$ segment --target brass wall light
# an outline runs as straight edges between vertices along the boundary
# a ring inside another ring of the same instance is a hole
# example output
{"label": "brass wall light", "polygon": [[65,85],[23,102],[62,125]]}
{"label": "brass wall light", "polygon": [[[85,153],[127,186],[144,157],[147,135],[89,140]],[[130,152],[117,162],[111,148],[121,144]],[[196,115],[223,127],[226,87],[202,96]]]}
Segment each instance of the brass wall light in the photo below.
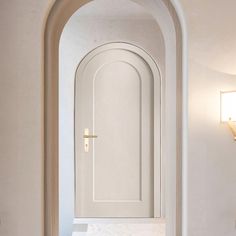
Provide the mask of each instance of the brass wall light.
{"label": "brass wall light", "polygon": [[235,140],[236,142],[236,91],[230,91],[228,92],[221,92],[221,122],[227,122],[228,125],[233,134]]}

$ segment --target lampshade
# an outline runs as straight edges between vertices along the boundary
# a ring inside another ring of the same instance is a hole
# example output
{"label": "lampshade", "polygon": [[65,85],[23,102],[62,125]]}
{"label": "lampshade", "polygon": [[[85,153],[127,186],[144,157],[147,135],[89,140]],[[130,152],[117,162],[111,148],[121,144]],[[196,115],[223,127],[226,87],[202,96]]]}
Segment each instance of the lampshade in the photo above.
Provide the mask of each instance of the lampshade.
{"label": "lampshade", "polygon": [[226,122],[231,121],[235,122],[236,120],[236,91],[232,91],[228,92],[221,92],[221,122]]}

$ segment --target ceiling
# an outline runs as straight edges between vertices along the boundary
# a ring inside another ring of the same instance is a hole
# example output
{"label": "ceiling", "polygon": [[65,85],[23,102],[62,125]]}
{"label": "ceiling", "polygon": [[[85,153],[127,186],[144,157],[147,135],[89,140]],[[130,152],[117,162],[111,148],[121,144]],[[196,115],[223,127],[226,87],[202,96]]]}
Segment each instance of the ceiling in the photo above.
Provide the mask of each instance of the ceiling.
{"label": "ceiling", "polygon": [[213,69],[228,74],[236,74],[236,12],[235,14],[236,6],[236,1],[234,0],[194,0],[180,0],[183,6],[188,25],[189,45],[190,57],[196,61]]}
{"label": "ceiling", "polygon": [[148,18],[146,19],[152,18],[150,14],[141,6],[129,0],[97,0],[89,3],[84,6],[78,11],[78,15],[82,17],[86,17],[116,19],[140,19]]}

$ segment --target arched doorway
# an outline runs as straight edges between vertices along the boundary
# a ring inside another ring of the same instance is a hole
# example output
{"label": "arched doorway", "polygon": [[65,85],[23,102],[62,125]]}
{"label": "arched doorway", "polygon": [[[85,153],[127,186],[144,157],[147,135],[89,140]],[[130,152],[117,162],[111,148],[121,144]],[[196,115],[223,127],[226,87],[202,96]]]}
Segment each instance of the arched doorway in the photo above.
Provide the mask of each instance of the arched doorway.
{"label": "arched doorway", "polygon": [[[148,53],[133,44],[114,42],[99,46],[86,55],[80,63],[77,69],[75,81],[74,123],[75,163],[75,217],[96,218],[112,218],[159,218],[165,215],[161,211],[161,112],[161,75],[158,66]],[[84,126],[89,127],[88,131],[99,134],[94,137],[82,139],[84,132]],[[90,110],[85,111],[85,107]]]}
{"label": "arched doorway", "polygon": [[[183,152],[182,148],[183,142],[182,130],[183,114],[182,106],[183,98],[183,72],[182,68],[183,64],[182,46],[183,46],[181,26],[175,10],[172,4],[167,1],[156,1],[156,4],[147,4],[147,8],[156,19],[160,26],[166,41],[167,54],[166,59],[165,108],[164,121],[163,150],[163,155],[165,156],[167,168],[166,175],[166,213],[168,224],[167,235],[181,235],[182,203],[181,205],[182,195],[182,162]],[[82,6],[91,1],[78,1],[72,0],[65,2],[56,2],[53,7],[50,13],[47,24],[45,38],[45,235],[50,236],[58,236],[58,154],[58,56],[59,40],[64,26],[72,14]],[[142,4],[142,1],[133,1]],[[157,13],[162,11],[162,15]],[[168,14],[171,13],[171,18]]]}

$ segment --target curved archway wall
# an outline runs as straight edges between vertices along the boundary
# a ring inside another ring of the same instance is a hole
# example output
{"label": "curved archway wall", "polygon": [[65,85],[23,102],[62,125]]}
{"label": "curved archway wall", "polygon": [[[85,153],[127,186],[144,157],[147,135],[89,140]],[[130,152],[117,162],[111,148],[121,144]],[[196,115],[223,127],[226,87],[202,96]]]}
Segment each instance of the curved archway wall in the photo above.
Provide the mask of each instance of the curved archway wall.
{"label": "curved archway wall", "polygon": [[[165,182],[166,190],[166,209],[167,231],[167,236],[182,235],[181,230],[182,208],[181,200],[182,198],[181,178],[182,168],[181,170],[183,153],[182,146],[182,132],[183,128],[182,123],[182,104],[183,86],[182,82],[183,76],[182,65],[182,33],[179,20],[172,4],[168,1],[147,1],[135,0],[135,2],[146,8],[149,12],[155,18],[159,25],[163,35],[165,43],[166,60],[165,63],[166,68],[165,73],[166,77],[163,89],[164,96],[163,107],[164,118],[163,123],[163,151],[162,153],[165,158],[166,170],[166,178]],[[59,136],[58,127],[58,93],[59,89],[58,82],[59,75],[58,72],[59,66],[58,62],[59,52],[59,40],[63,29],[70,16],[83,5],[89,2],[84,0],[80,1],[74,0],[56,2],[53,7],[50,13],[47,24],[45,38],[45,236],[58,236],[58,217],[59,213],[58,204],[58,163],[58,134]]]}
{"label": "curved archway wall", "polygon": [[[155,60],[161,72],[164,82],[165,72],[165,46],[162,33],[155,19],[141,6],[129,0],[100,0],[93,1],[83,6],[72,15],[66,24],[61,35],[59,49],[59,230],[60,235],[71,235],[73,228],[72,223],[74,219],[75,185],[74,171],[75,167],[74,158],[74,94],[75,72],[79,63],[91,50],[105,44],[112,42],[124,42],[141,47]],[[162,215],[164,218],[164,194],[162,195]],[[162,187],[164,192],[164,178],[162,179]],[[162,168],[162,176],[164,176],[164,168]]]}

